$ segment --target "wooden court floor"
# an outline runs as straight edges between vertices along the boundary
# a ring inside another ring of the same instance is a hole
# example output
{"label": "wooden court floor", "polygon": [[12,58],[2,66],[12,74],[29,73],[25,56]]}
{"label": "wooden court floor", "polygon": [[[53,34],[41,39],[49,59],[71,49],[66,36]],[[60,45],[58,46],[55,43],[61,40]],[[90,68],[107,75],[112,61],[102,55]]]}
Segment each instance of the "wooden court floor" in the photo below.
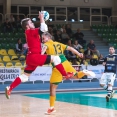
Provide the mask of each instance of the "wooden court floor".
{"label": "wooden court floor", "polygon": [[[117,117],[117,111],[116,107],[117,103],[116,98],[117,98],[117,94],[115,95],[115,99],[114,99],[107,105],[105,105],[106,103],[103,97],[106,95],[104,94],[88,94],[90,93],[83,94],[85,98],[84,99],[81,95],[80,99],[78,99],[76,94],[75,97],[76,95],[75,99],[72,94],[65,94],[65,98],[64,95],[63,97],[64,93],[56,95],[58,98],[55,105],[57,112],[50,115],[45,115],[44,112],[47,111],[48,107],[49,107],[49,103],[48,99],[46,99],[49,94],[40,94],[36,94],[36,96],[32,95],[12,94],[11,98],[9,99],[10,100],[6,99],[5,95],[1,94],[0,97],[0,117]],[[86,100],[87,98],[88,100],[88,102],[84,103]],[[100,104],[99,105],[97,108],[96,103]],[[72,102],[68,101],[66,100],[72,100],[70,101]],[[41,97],[38,97],[39,96]],[[67,98],[68,96],[68,99]],[[81,102],[82,101],[82,104]],[[105,104],[102,104],[103,103]],[[105,106],[102,106],[103,105]]]}

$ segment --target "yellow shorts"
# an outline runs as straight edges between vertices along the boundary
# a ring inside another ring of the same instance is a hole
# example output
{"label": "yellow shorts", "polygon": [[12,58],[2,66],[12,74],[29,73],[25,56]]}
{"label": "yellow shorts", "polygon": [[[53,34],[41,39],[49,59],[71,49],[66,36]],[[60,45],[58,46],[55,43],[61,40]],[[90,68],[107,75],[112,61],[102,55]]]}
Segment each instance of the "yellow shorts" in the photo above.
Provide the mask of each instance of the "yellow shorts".
{"label": "yellow shorts", "polygon": [[[50,83],[57,83],[62,82],[63,77],[62,76],[60,72],[54,67],[52,70],[52,74],[50,79]],[[78,73],[76,71],[68,61],[63,62],[62,64],[64,67],[66,71],[67,72],[71,72]]]}

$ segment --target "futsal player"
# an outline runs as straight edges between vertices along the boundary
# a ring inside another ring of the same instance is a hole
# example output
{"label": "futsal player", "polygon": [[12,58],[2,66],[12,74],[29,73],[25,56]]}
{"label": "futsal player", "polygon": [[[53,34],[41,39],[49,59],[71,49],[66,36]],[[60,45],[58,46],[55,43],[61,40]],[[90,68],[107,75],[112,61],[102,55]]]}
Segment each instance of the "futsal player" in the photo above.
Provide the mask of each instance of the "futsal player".
{"label": "futsal player", "polygon": [[109,102],[109,101],[113,96],[115,92],[113,89],[114,81],[116,76],[117,62],[117,54],[115,54],[115,50],[113,46],[112,45],[109,49],[109,53],[105,58],[103,64],[105,67],[104,73],[103,74],[100,80],[100,85],[103,89],[107,90],[107,92],[106,101]]}
{"label": "futsal player", "polygon": [[[71,65],[66,58],[63,53],[64,53],[65,50],[68,50],[72,52],[78,56],[82,58],[83,56],[83,54],[78,52],[78,51],[71,47],[58,42],[55,42],[51,40],[52,38],[51,34],[47,32],[44,32],[42,35],[42,41],[44,44],[42,51],[42,55],[43,54],[46,52],[47,54],[54,55],[59,55],[61,59],[61,61],[64,67],[67,72],[73,72],[74,74],[73,78],[77,79],[81,78],[86,75],[95,76],[95,74],[93,72],[86,70],[81,71],[77,72],[76,71]],[[56,67],[53,66],[52,73],[50,80],[50,106],[46,113],[44,114],[50,114],[56,111],[54,107],[56,98],[56,90],[58,86],[59,83],[62,82],[63,79],[62,76],[56,68]]]}
{"label": "futsal player", "polygon": [[21,21],[21,25],[22,27],[25,31],[26,39],[28,46],[28,51],[26,59],[26,66],[24,70],[24,73],[18,77],[12,82],[10,86],[7,86],[5,92],[7,99],[11,98],[10,97],[11,91],[22,82],[24,82],[28,81],[30,74],[35,70],[37,66],[41,66],[45,64],[52,63],[53,63],[56,68],[62,75],[63,76],[66,78],[72,77],[73,75],[73,73],[67,73],[64,68],[62,64],[61,65],[61,60],[59,56],[49,55],[41,55],[41,43],[40,34],[41,32],[45,32],[48,31],[47,25],[45,24],[44,17],[44,13],[43,15],[40,11],[39,13],[39,14],[40,24],[41,22],[40,28],[35,28],[34,24],[31,20],[30,18],[26,18]]}

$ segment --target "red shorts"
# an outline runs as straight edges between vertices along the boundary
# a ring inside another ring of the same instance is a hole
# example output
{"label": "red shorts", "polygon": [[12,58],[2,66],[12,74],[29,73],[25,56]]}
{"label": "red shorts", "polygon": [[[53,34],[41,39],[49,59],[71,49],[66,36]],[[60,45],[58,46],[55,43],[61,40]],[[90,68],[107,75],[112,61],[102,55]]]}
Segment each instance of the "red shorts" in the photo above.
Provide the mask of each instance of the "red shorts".
{"label": "red shorts", "polygon": [[26,66],[24,70],[25,71],[29,71],[27,70],[32,71],[34,71],[35,70],[37,66],[41,66],[45,64],[47,57],[47,55],[33,54],[28,54],[26,58]]}

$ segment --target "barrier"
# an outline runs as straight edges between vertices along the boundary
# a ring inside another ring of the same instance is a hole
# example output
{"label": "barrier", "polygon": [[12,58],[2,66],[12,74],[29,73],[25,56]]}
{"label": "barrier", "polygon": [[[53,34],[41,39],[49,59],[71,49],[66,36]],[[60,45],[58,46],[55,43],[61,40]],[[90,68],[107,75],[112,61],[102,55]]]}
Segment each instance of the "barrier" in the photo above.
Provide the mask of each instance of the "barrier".
{"label": "barrier", "polygon": [[[87,68],[89,71],[93,71],[96,75],[95,79],[96,78],[98,79],[101,78],[101,76],[104,72],[104,66],[103,65],[91,66],[93,65],[88,65]],[[91,76],[88,76],[88,78],[91,78]]]}
{"label": "barrier", "polygon": [[5,13],[5,17],[4,15],[5,19],[10,17],[11,14],[16,18],[17,16],[21,17],[19,18],[22,19],[26,17],[25,14],[20,13],[7,13],[6,15]]}
{"label": "barrier", "polygon": [[[41,67],[37,67],[36,69],[31,75],[29,79],[30,82],[31,80],[34,84],[35,81],[43,81],[44,84],[45,81],[49,81],[51,76],[52,68],[51,66],[45,66]],[[21,74],[21,68],[0,68],[0,82],[4,83],[4,82],[8,81],[12,81],[18,76]],[[86,69],[87,66],[87,71],[88,70],[92,71],[96,74],[96,78],[98,79],[102,77],[101,76],[104,71],[104,66],[102,65],[92,66],[90,65],[86,66],[82,65],[83,66],[79,65],[73,65],[73,67],[77,70],[75,71],[79,71],[83,69]],[[90,76],[89,75],[87,79],[71,79],[72,82],[76,80],[89,80],[91,82],[92,79],[94,79]]]}
{"label": "barrier", "polygon": [[112,18],[117,18],[117,16],[110,16],[109,21],[109,25],[112,25],[112,21],[111,23]]}
{"label": "barrier", "polygon": [[15,81],[13,80],[21,74],[21,68],[0,68],[0,83],[1,81],[4,85],[4,82],[9,81]]}
{"label": "barrier", "polygon": [[[106,15],[90,15],[90,26],[92,26],[92,22],[98,22],[96,21],[92,21],[92,17],[98,17],[96,16],[103,18],[101,17],[106,17],[107,19],[107,25],[109,25],[109,17]],[[100,22],[102,22],[101,20]]]}
{"label": "barrier", "polygon": [[52,68],[51,66],[45,66],[41,67],[37,67],[36,69],[31,75],[29,79],[29,81],[32,81],[34,85],[34,81],[40,80],[41,82],[42,80],[44,84],[44,81],[49,81],[51,76]]}

